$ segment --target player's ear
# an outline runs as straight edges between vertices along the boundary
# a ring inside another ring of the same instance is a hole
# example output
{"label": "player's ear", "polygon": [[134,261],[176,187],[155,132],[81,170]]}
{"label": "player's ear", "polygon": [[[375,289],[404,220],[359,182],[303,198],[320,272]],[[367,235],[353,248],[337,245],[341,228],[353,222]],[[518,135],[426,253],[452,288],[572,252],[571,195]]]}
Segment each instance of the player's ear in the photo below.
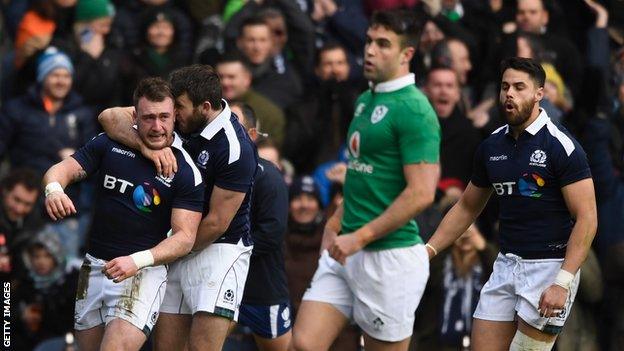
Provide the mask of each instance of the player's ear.
{"label": "player's ear", "polygon": [[133,122],[136,126],[138,118],[136,108],[136,106],[132,112],[132,116]]}
{"label": "player's ear", "polygon": [[544,87],[540,87],[536,90],[535,97],[535,101],[538,102],[542,100],[544,96]]}
{"label": "player's ear", "polygon": [[208,101],[204,101],[201,106],[201,110],[202,114],[206,116],[209,115],[210,111],[212,108],[212,106],[210,102]]}
{"label": "player's ear", "polygon": [[402,51],[402,55],[401,64],[409,64],[409,63],[412,59],[415,53],[415,48],[411,46],[406,46]]}

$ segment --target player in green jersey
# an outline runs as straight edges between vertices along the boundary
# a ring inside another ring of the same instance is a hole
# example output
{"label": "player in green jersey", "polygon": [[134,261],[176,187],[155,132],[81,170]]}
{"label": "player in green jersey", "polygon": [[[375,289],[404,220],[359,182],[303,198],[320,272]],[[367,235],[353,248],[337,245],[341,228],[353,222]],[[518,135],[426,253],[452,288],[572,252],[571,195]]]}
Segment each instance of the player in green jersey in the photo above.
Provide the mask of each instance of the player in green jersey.
{"label": "player in green jersey", "polygon": [[374,14],[368,31],[364,57],[364,75],[370,82],[370,89],[359,97],[347,137],[349,160],[344,191],[344,203],[329,220],[325,228],[319,265],[299,311],[293,331],[293,350],[326,350],[351,319],[363,330],[367,350],[407,350],[413,328],[414,314],[424,290],[429,274],[428,255],[413,218],[432,203],[440,171],[439,164],[440,127],[435,113],[425,96],[415,86],[415,76],[409,72],[409,64],[417,47],[423,23],[412,13],[401,11],[387,11]]}

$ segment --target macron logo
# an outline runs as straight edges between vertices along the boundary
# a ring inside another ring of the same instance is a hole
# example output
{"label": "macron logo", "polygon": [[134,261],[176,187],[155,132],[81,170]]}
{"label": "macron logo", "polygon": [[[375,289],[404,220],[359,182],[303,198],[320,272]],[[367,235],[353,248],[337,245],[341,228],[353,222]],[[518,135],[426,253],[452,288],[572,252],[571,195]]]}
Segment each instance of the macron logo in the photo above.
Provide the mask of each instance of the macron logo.
{"label": "macron logo", "polygon": [[133,152],[125,150],[120,149],[116,147],[113,147],[111,150],[112,152],[120,154],[128,157],[135,158],[136,156]]}
{"label": "macron logo", "polygon": [[501,161],[506,160],[508,159],[507,155],[501,155],[497,156],[490,156],[489,160],[492,161]]}

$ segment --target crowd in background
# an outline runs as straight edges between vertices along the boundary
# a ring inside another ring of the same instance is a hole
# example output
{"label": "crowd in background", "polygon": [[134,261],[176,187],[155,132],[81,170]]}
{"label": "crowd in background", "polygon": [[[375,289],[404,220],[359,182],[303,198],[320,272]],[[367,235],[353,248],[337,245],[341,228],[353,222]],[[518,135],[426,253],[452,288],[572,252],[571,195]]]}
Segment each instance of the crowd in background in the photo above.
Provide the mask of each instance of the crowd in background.
{"label": "crowd in background", "polygon": [[[437,113],[442,130],[441,159],[442,173],[435,204],[417,217],[425,242],[447,209],[458,199],[471,176],[473,154],[480,142],[503,123],[498,108],[499,62],[510,55],[537,59],[546,71],[545,99],[540,103],[551,119],[566,127],[586,150],[596,189],[599,225],[592,252],[583,267],[577,300],[557,344],[557,350],[624,350],[624,304],[620,297],[624,289],[624,1],[615,0],[211,0],[0,0],[0,180],[0,276],[12,284],[13,341],[18,349],[30,349],[50,338],[63,337],[72,330],[74,291],[93,204],[93,185],[87,182],[66,189],[78,207],[78,216],[52,223],[42,212],[41,175],[52,165],[67,157],[101,130],[96,117],[106,107],[132,105],[132,92],[138,80],[150,76],[166,77],[175,69],[195,62],[214,66],[220,75],[224,99],[249,105],[255,111],[262,140],[257,143],[260,156],[277,164],[290,186],[289,222],[284,244],[287,275],[294,314],[316,268],[324,223],[340,199],[346,166],[345,139],[357,96],[368,87],[362,76],[362,61],[369,16],[376,10],[402,7],[420,13],[426,21],[412,66],[418,87],[425,93]],[[427,290],[418,309],[411,346],[413,350],[457,350],[470,334],[471,316],[497,253],[497,203],[492,199],[477,222],[448,251],[433,260]],[[357,350],[360,337],[354,326],[343,333],[332,348],[339,350]],[[232,335],[226,348],[242,350],[251,338],[243,328]]]}

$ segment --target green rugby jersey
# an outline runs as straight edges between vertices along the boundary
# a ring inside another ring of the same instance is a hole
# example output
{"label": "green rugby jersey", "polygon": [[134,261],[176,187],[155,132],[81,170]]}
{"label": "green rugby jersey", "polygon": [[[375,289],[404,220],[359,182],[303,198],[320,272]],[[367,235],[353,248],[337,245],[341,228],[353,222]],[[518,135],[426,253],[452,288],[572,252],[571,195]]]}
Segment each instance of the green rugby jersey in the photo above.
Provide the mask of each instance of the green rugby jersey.
{"label": "green rugby jersey", "polygon": [[[349,156],[348,167],[344,189],[344,213],[342,221],[342,233],[352,233],[382,214],[407,186],[403,171],[403,165],[423,162],[428,163],[439,163],[439,151],[441,136],[440,128],[437,117],[427,98],[415,86],[415,79],[413,73],[394,80],[378,84],[374,88],[363,93],[357,100],[353,119],[350,125],[347,137]],[[366,249],[377,250],[411,246],[422,242],[416,220],[410,220],[404,226],[382,238],[367,245]]]}

